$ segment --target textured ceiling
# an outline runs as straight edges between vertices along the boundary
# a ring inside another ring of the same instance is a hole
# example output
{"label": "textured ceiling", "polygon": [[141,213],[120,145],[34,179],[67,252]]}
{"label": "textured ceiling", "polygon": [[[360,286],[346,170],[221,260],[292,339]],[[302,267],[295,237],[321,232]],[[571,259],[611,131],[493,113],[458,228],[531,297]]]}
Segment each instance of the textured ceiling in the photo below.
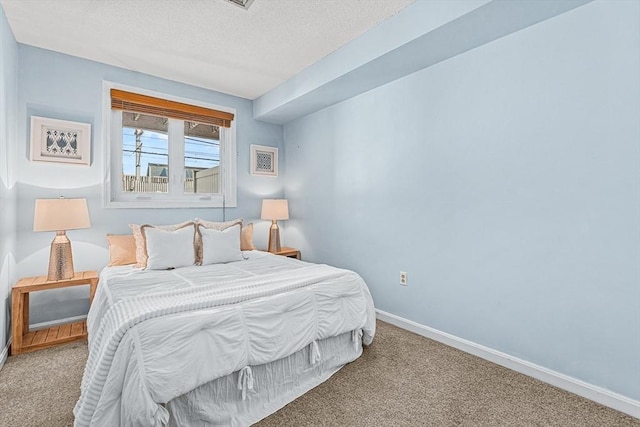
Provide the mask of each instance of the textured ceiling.
{"label": "textured ceiling", "polygon": [[222,0],[0,0],[13,32],[18,42],[125,68],[250,99],[254,99],[282,83],[307,67],[401,10],[416,0],[255,0],[248,11]]}

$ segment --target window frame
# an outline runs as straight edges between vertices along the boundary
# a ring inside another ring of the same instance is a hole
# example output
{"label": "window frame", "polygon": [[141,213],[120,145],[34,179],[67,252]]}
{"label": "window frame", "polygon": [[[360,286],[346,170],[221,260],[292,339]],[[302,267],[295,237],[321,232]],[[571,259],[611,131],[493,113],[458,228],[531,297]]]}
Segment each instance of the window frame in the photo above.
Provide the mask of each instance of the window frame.
{"label": "window frame", "polygon": [[[184,193],[184,120],[176,119],[169,119],[169,169],[170,173],[168,193],[130,193],[122,191],[121,180],[123,157],[122,110],[112,110],[110,89],[116,89],[231,113],[236,115],[236,109],[184,98],[107,81],[103,81],[103,112],[104,170],[103,204],[105,208],[216,208],[237,207],[237,174],[236,117],[231,123],[231,127],[227,128],[220,126],[220,171],[221,187],[219,193]],[[181,163],[181,170],[177,171],[170,166]],[[178,133],[178,123],[183,127]],[[181,158],[177,162],[171,158]]]}

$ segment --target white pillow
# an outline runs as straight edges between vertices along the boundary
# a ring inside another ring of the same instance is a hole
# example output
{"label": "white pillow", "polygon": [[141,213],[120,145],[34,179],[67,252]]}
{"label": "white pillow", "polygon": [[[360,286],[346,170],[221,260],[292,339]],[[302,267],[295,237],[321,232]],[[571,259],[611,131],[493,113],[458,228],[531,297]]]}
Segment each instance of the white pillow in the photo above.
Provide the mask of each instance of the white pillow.
{"label": "white pillow", "polygon": [[240,248],[240,237],[241,225],[238,224],[223,230],[218,230],[199,227],[199,231],[202,238],[202,265],[221,263],[244,260]]}
{"label": "white pillow", "polygon": [[147,268],[153,270],[160,270],[194,265],[195,261],[195,249],[194,240],[195,226],[187,226],[174,231],[164,230],[157,228],[149,228],[145,230],[146,242],[148,258],[147,263]]}

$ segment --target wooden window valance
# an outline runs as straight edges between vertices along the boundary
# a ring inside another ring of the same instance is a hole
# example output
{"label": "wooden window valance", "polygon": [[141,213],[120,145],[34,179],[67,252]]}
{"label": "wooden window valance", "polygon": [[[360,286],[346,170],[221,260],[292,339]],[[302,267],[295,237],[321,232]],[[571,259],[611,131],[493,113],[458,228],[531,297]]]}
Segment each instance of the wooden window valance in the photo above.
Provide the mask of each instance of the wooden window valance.
{"label": "wooden window valance", "polygon": [[111,108],[115,110],[122,110],[131,112],[178,119],[200,123],[225,127],[231,127],[231,123],[234,118],[234,114],[222,111],[182,103],[124,91],[115,89],[111,89]]}

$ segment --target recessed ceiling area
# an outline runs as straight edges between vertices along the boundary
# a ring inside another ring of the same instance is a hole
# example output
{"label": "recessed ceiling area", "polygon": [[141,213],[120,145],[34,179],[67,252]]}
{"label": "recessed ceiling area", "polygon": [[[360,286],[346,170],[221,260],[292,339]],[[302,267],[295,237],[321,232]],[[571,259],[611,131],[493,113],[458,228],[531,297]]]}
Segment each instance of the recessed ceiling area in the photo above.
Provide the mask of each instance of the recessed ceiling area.
{"label": "recessed ceiling area", "polygon": [[40,0],[36,1],[14,0],[0,0],[14,35],[18,42],[197,86],[253,100],[291,78],[299,72],[400,11],[416,0],[254,0],[246,10],[226,0]]}

